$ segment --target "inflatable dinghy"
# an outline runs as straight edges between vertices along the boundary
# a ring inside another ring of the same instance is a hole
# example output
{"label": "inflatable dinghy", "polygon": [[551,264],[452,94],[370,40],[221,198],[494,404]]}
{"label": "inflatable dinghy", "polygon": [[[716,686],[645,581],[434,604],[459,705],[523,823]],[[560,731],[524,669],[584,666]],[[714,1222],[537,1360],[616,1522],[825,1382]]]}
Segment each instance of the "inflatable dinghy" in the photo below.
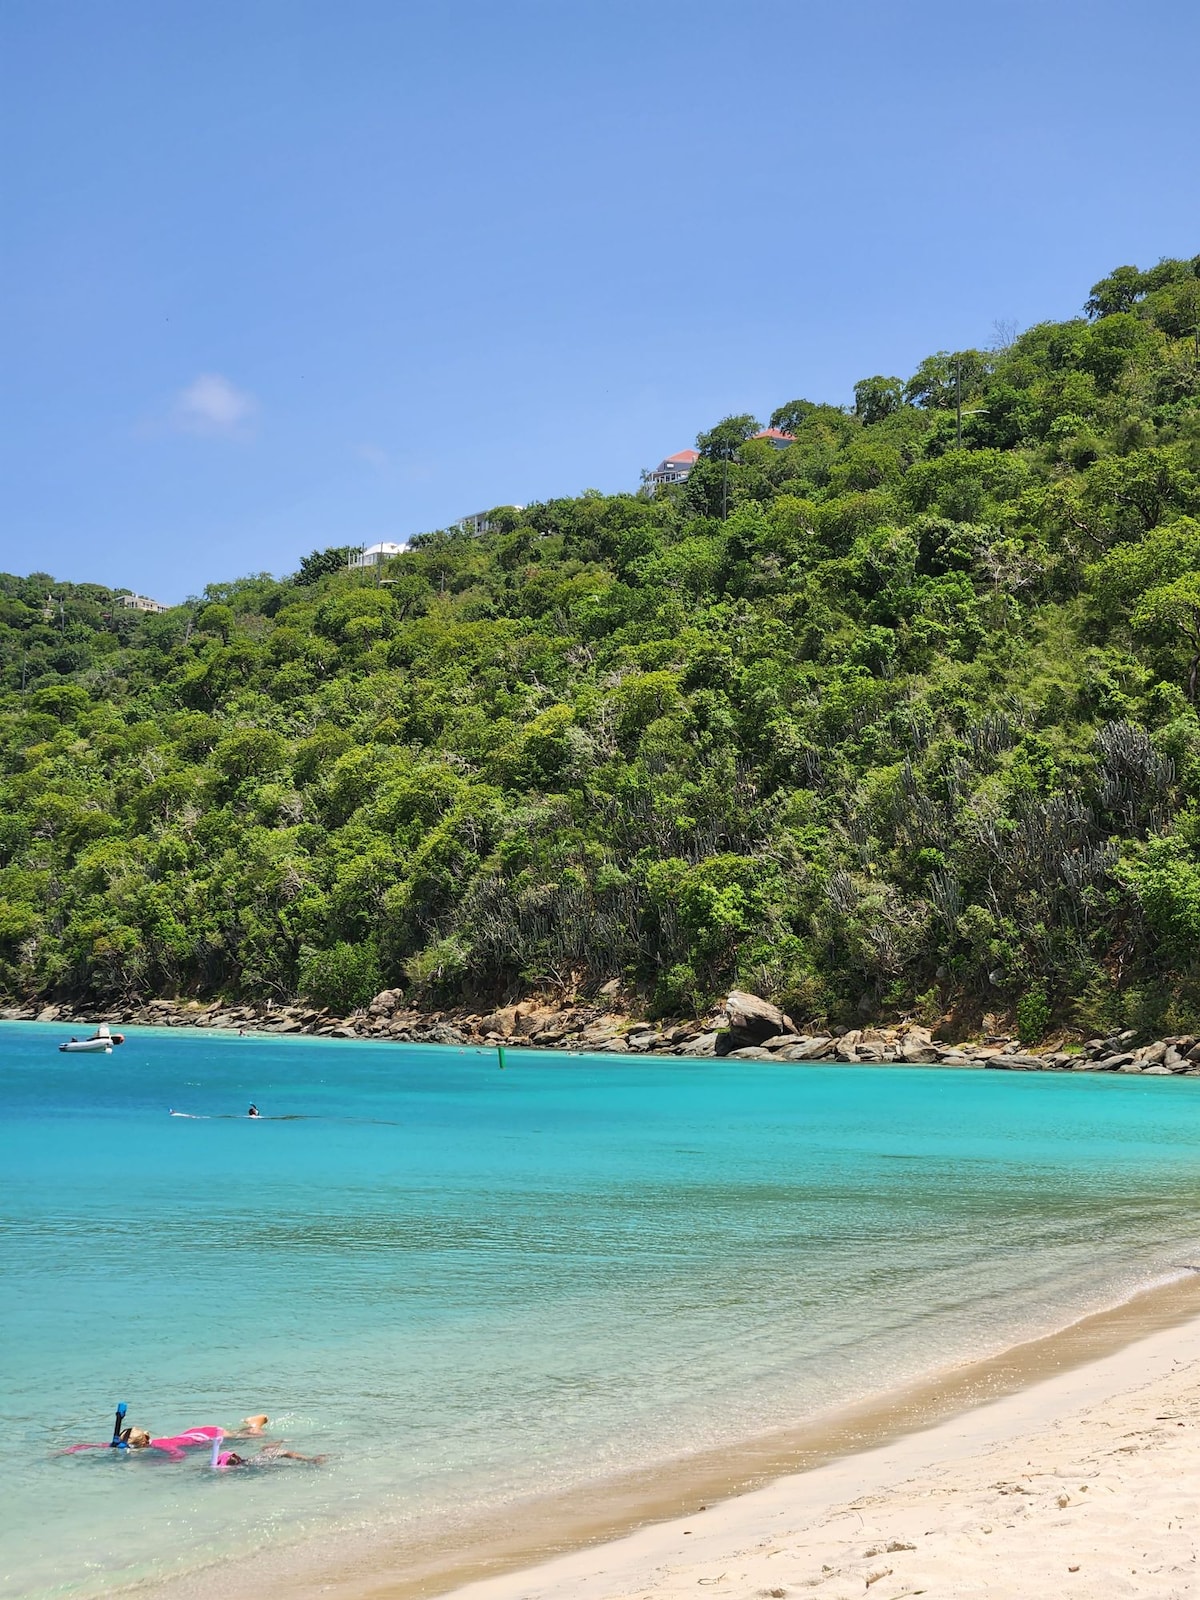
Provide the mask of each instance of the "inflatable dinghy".
{"label": "inflatable dinghy", "polygon": [[124,1035],[110,1033],[108,1024],[100,1023],[95,1034],[85,1039],[72,1039],[59,1045],[60,1052],[69,1053],[98,1053],[111,1054],[113,1047],[124,1043]]}

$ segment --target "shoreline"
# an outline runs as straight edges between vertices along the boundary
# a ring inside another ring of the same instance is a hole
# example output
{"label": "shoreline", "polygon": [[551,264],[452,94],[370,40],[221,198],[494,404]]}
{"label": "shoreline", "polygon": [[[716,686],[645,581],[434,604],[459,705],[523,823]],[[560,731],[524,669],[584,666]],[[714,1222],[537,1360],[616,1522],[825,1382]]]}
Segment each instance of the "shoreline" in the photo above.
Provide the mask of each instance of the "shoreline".
{"label": "shoreline", "polygon": [[[1185,1359],[1195,1370],[1200,1416],[1200,1270],[1182,1266],[1178,1277],[1149,1286],[1117,1305],[1088,1314],[1063,1328],[784,1430],[563,1493],[502,1507],[467,1530],[423,1540],[346,1530],[242,1560],[234,1573],[215,1563],[182,1579],[153,1584],[152,1593],[164,1600],[197,1594],[217,1574],[229,1599],[330,1596],[337,1600],[417,1600],[450,1595],[468,1600],[538,1600],[565,1595],[604,1597],[654,1593],[659,1568],[719,1556],[725,1544],[743,1547],[773,1533],[776,1519],[807,1507],[815,1515],[873,1483],[883,1487],[1005,1438],[1020,1437],[1067,1408],[1128,1392],[1160,1367],[1167,1372]],[[688,1587],[714,1579],[692,1576]]]}
{"label": "shoreline", "polygon": [[1200,1077],[1200,1036],[1175,1035],[1138,1046],[1133,1031],[1067,1048],[1062,1040],[1036,1049],[999,1035],[978,1044],[935,1042],[929,1029],[908,1023],[854,1030],[842,1035],[796,1033],[792,1021],[770,1004],[733,991],[722,1014],[699,1021],[655,1025],[609,1009],[601,1002],[566,1007],[523,1002],[488,1013],[401,1010],[389,991],[375,999],[369,1009],[345,1018],[298,1004],[285,1007],[226,1006],[219,1002],[159,1000],[108,1012],[62,1004],[0,1007],[0,1020],[81,1028],[97,1026],[192,1030],[265,1038],[298,1037],[495,1050],[533,1050],[571,1054],[664,1056],[688,1059],[755,1060],[781,1065],[929,1066],[978,1070]]}
{"label": "shoreline", "polygon": [[[476,1579],[451,1591],[452,1600],[664,1600],[708,1587],[715,1594],[779,1596],[814,1588],[827,1600],[845,1600],[869,1591],[880,1600],[923,1594],[954,1600],[967,1593],[1008,1600],[1015,1596],[1059,1593],[1130,1595],[1156,1599],[1197,1594],[1196,1469],[1200,1456],[1200,1318],[1193,1318],[892,1443],[838,1460],[806,1474],[787,1476],[739,1498],[517,1571]],[[380,1582],[359,1589],[360,1600],[391,1600],[404,1590]]]}

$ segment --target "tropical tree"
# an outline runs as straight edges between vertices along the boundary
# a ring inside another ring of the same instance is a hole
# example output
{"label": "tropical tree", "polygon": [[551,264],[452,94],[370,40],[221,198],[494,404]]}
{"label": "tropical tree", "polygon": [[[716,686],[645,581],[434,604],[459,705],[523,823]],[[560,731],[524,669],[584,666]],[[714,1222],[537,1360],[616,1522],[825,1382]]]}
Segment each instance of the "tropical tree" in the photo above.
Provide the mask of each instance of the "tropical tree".
{"label": "tropical tree", "polygon": [[900,378],[878,375],[858,381],[854,386],[855,414],[864,425],[870,425],[884,420],[898,410],[904,401],[905,384]]}

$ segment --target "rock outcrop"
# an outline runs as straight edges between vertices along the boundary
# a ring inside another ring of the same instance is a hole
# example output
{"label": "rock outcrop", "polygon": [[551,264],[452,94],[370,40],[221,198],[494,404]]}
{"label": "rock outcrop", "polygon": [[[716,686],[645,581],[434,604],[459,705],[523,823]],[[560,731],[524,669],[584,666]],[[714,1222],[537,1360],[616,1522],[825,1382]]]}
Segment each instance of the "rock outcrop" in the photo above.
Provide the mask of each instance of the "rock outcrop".
{"label": "rock outcrop", "polygon": [[793,1022],[777,1006],[745,991],[732,990],[726,1000],[725,1011],[728,1026],[726,1031],[718,1037],[717,1054],[732,1054],[743,1049],[760,1047],[769,1039],[783,1036],[794,1037],[796,1032]]}
{"label": "rock outcrop", "polygon": [[106,1009],[39,1002],[0,1008],[0,1019],[190,1027],[263,1033],[310,1034],[331,1038],[467,1047],[548,1048],[577,1053],[726,1057],[739,1061],[787,1064],[814,1062],[836,1065],[923,1065],[1010,1071],[1102,1072],[1144,1077],[1200,1076],[1200,1037],[1177,1035],[1139,1045],[1132,1030],[1074,1045],[1058,1044],[1036,1050],[1002,1034],[955,1042],[935,1040],[930,1029],[913,1022],[850,1029],[840,1034],[798,1028],[780,1008],[743,990],[732,990],[719,1014],[681,1022],[654,1022],[625,1013],[628,994],[615,979],[593,999],[560,1001],[528,999],[480,1013],[463,1008],[422,1011],[406,1003],[401,989],[382,990],[363,1009],[346,1018],[309,1005],[247,1004],[161,999]]}

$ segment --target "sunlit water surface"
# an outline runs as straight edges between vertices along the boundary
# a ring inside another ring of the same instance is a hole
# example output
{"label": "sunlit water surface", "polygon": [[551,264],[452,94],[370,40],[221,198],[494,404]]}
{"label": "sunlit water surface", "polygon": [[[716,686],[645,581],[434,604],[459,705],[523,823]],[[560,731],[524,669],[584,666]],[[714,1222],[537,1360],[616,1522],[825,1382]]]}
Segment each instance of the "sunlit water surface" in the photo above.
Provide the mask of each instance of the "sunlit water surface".
{"label": "sunlit water surface", "polygon": [[[0,1031],[0,1342],[0,1413],[9,1460],[0,1505],[0,1595],[89,1594],[326,1529],[467,1525],[478,1506],[598,1478],[768,1430],[1069,1321],[1191,1260],[1200,1234],[1200,1082],[913,1069],[796,1066],[509,1053],[506,1071],[489,1052],[141,1030],[109,1058],[59,1055],[57,1028],[5,1023]],[[117,1399],[156,1434],[266,1410],[295,1449],[329,1454],[326,1465],[215,1475],[200,1454],[181,1464],[104,1452],[63,1456],[64,1445],[106,1438]],[[265,1119],[240,1116],[253,1099]]]}

